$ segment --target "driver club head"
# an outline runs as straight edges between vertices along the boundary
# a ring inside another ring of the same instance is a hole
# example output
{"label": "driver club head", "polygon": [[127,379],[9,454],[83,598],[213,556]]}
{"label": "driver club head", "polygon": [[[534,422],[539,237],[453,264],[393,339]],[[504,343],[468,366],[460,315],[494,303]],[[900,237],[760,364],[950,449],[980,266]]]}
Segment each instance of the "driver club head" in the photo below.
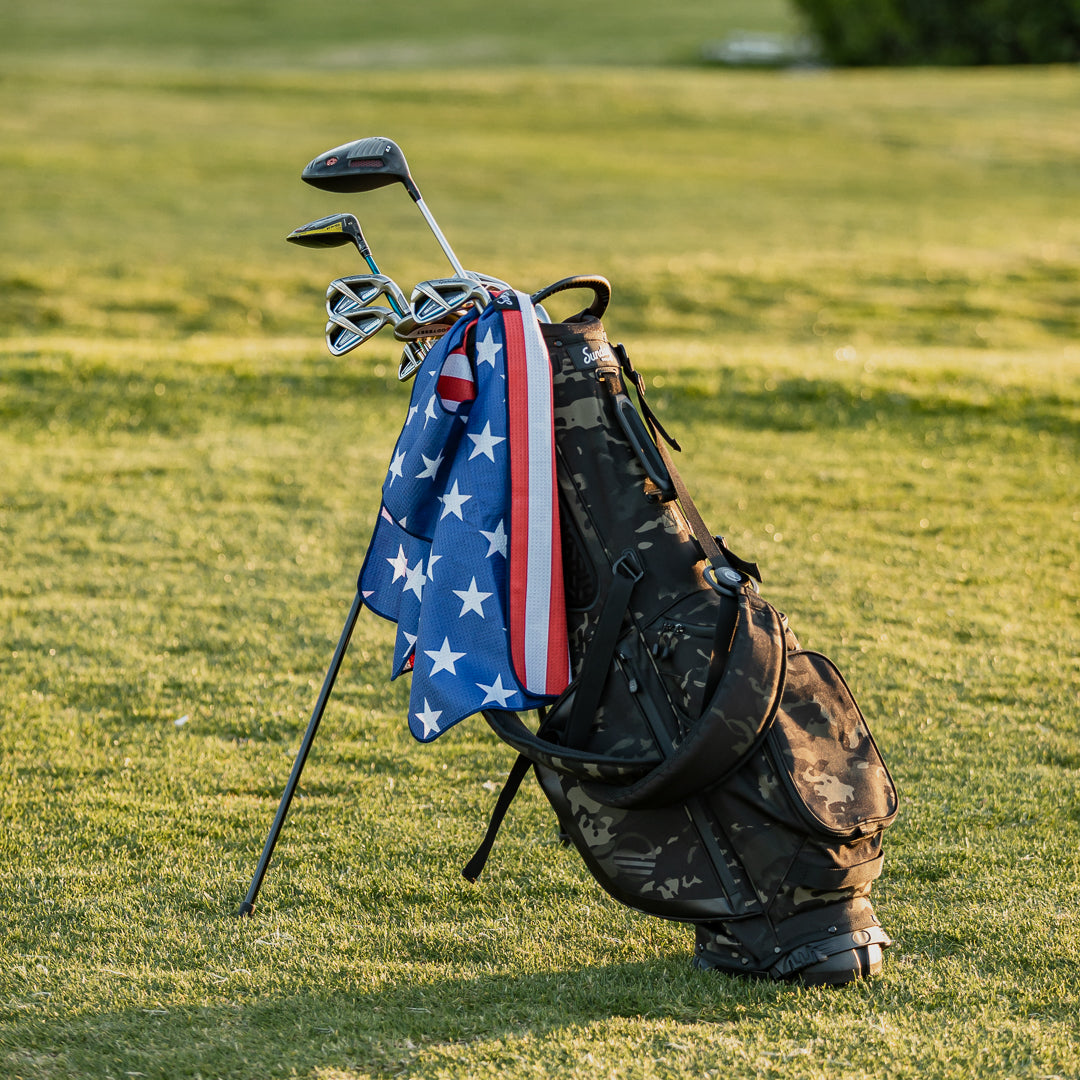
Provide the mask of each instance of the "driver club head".
{"label": "driver club head", "polygon": [[301,173],[302,180],[321,189],[342,193],[365,192],[396,183],[402,184],[420,211],[456,273],[464,277],[466,272],[427,207],[411,175],[403,153],[394,141],[384,137],[377,136],[355,140],[323,153],[309,163]]}
{"label": "driver club head", "polygon": [[366,137],[334,148],[313,159],[301,173],[302,180],[320,189],[343,193],[365,192],[395,183],[403,183],[415,199],[419,197],[403,154],[395,142],[383,137]]}

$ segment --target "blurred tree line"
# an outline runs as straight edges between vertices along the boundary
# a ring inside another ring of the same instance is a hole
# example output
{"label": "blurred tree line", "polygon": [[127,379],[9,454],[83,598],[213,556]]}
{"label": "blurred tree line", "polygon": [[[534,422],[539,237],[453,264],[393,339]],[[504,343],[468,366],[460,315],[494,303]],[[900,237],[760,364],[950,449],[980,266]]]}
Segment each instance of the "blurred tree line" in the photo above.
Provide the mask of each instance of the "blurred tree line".
{"label": "blurred tree line", "polygon": [[792,0],[818,38],[825,59],[840,66],[1033,64],[1080,62],[1080,0]]}

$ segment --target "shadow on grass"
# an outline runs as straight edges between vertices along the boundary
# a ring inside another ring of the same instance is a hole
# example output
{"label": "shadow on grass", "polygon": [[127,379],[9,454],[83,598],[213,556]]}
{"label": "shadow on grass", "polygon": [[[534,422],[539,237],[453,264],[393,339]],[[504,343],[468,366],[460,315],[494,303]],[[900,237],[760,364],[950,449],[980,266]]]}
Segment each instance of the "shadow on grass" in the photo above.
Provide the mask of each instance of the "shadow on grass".
{"label": "shadow on grass", "polygon": [[[332,365],[272,374],[235,370],[227,366],[203,367],[186,378],[165,370],[134,375],[99,365],[66,361],[50,368],[40,363],[10,368],[4,373],[10,395],[0,403],[0,417],[11,434],[22,438],[40,431],[136,432],[171,437],[200,430],[210,417],[230,414],[247,425],[307,424],[344,403],[357,403],[373,416],[391,417],[390,428],[405,418],[410,390],[391,377],[348,371]],[[718,423],[751,430],[802,431],[826,427],[865,428],[869,426],[916,431],[948,425],[969,429],[970,434],[1016,426],[1075,436],[1075,395],[1070,386],[1061,390],[993,386],[987,381],[959,376],[940,378],[920,388],[890,384],[868,385],[851,371],[834,378],[795,376],[770,378],[759,368],[733,367],[683,373],[668,379],[666,389],[650,397],[662,420],[675,424]],[[647,377],[652,373],[646,357],[637,361]]]}
{"label": "shadow on grass", "polygon": [[[566,968],[558,971],[417,980],[409,975],[379,986],[343,985],[340,973],[327,979],[340,984],[337,990],[312,989],[289,994],[236,994],[218,1005],[142,1007],[76,1016],[65,1022],[23,1019],[0,1026],[0,1056],[22,1077],[128,1075],[154,1078],[315,1076],[339,1071],[378,1076],[405,1075],[432,1054],[452,1059],[473,1043],[488,1043],[485,1054],[499,1056],[501,1040],[547,1039],[570,1027],[580,1028],[616,1017],[714,1023],[744,1021],[791,998],[792,1007],[800,1006],[798,989],[691,971],[687,954],[649,962]],[[508,1063],[516,1051],[511,1047],[504,1050]]]}
{"label": "shadow on grass", "polygon": [[929,430],[964,431],[966,438],[1016,428],[1076,437],[1075,401],[1071,394],[1030,389],[989,392],[984,383],[948,387],[928,386],[917,392],[899,387],[862,385],[856,380],[790,376],[751,385],[749,379],[755,373],[724,367],[703,378],[689,378],[679,383],[671,379],[663,396],[656,394],[653,403],[664,420],[669,410],[684,422],[707,423],[758,431],[814,431],[829,428],[859,429],[873,427],[918,434]]}

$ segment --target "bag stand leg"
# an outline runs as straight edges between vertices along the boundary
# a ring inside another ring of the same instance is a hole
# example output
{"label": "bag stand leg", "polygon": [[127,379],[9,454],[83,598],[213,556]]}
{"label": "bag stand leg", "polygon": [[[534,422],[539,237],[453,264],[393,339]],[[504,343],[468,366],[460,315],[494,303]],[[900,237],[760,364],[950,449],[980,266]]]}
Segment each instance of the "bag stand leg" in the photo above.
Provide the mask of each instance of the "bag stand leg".
{"label": "bag stand leg", "polygon": [[291,772],[256,870],[245,899],[237,911],[237,917],[248,916],[253,912],[255,901],[265,875],[303,768],[312,745],[321,719],[335,682],[362,606],[361,594],[358,590],[347,618],[340,638]]}

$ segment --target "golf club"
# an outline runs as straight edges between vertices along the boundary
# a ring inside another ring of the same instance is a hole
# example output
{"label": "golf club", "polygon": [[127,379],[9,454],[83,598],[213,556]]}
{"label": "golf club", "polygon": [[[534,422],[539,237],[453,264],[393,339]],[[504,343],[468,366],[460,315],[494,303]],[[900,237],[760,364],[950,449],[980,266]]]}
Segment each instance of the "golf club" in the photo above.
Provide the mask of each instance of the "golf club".
{"label": "golf club", "polygon": [[316,187],[334,192],[353,193],[368,191],[395,183],[402,183],[416,204],[454,270],[461,277],[469,277],[427,207],[410,173],[403,153],[393,140],[380,137],[370,137],[351,142],[330,150],[311,161],[301,174],[302,180]]}
{"label": "golf club", "polygon": [[378,305],[357,308],[347,313],[330,310],[325,330],[327,346],[333,355],[340,356],[369,340],[385,326],[389,324],[397,324],[400,320],[396,313],[387,308]]}
{"label": "golf club", "polygon": [[486,287],[471,277],[434,279],[418,283],[414,288],[410,298],[410,305],[417,323],[438,321],[468,306],[484,307],[491,301],[491,294]]}
{"label": "golf club", "polygon": [[[381,274],[364,236],[357,217],[350,213],[337,213],[316,220],[296,228],[286,237],[287,241],[303,246],[315,248],[329,248],[352,243],[366,262],[374,279],[385,281],[387,288],[385,296],[399,319],[411,310],[401,290],[391,279]],[[333,355],[342,355],[367,340],[368,336],[356,333],[357,328],[338,325],[332,318],[325,330],[328,347]],[[408,343],[405,348],[399,366],[399,377],[403,380],[414,374],[421,364],[427,349],[419,344]],[[348,284],[352,279],[337,279]],[[371,293],[371,300],[379,294]],[[369,300],[359,306],[371,304]]]}
{"label": "golf club", "polygon": [[[352,213],[337,213],[316,220],[296,228],[286,237],[287,241],[306,247],[327,248],[353,243],[373,274],[383,277],[367,243],[357,218]],[[399,316],[405,314],[408,305],[402,301],[400,311],[397,305],[397,295],[403,295],[395,283],[397,293],[393,296],[387,294],[388,299]]]}
{"label": "golf club", "polygon": [[397,315],[402,316],[410,312],[410,305],[399,286],[388,276],[381,274],[372,274],[342,277],[331,282],[326,291],[326,305],[328,314],[338,313],[347,314],[352,310],[370,306],[381,297],[387,300]]}
{"label": "golf club", "polygon": [[296,228],[286,237],[286,241],[302,246],[314,248],[325,248],[341,246],[349,243],[353,243],[373,273],[379,273],[357,218],[349,213],[338,213],[321,218]]}

